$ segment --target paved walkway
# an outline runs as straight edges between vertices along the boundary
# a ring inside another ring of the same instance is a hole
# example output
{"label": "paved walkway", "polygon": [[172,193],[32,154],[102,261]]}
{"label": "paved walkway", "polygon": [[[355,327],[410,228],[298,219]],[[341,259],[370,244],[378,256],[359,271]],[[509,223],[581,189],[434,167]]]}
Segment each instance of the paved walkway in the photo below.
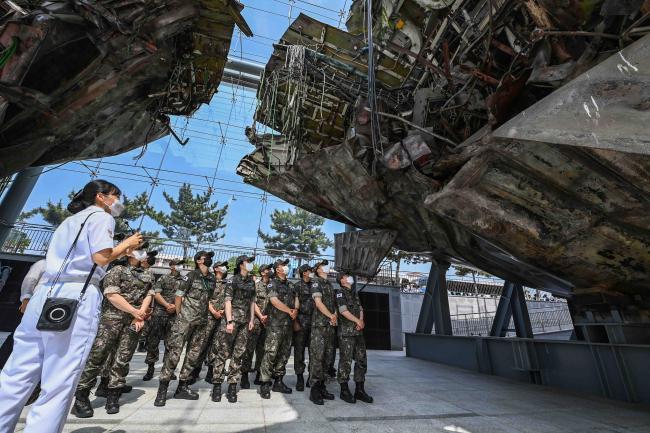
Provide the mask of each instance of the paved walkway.
{"label": "paved walkway", "polygon": [[[401,352],[369,352],[369,370],[366,389],[375,398],[376,404],[346,404],[338,398],[319,407],[309,402],[307,392],[294,392],[289,396],[273,393],[270,400],[262,400],[255,389],[240,391],[238,404],[230,404],[224,399],[219,403],[210,402],[210,386],[202,381],[197,385],[201,395],[199,401],[169,400],[165,408],[153,407],[158,381],[142,382],[141,378],[145,371],[142,354],[136,354],[128,380],[135,390],[122,397],[121,412],[116,415],[107,415],[103,409],[104,399],[94,399],[95,418],[83,420],[70,417],[65,431],[78,433],[205,432],[318,432],[369,432],[373,433],[394,432],[521,433],[613,432],[650,433],[650,407],[625,404],[597,398],[590,398],[548,388],[523,384],[405,357]],[[292,387],[296,381],[290,368],[286,383]],[[328,390],[338,392],[338,385],[329,383]],[[172,382],[169,395],[176,387]]]}

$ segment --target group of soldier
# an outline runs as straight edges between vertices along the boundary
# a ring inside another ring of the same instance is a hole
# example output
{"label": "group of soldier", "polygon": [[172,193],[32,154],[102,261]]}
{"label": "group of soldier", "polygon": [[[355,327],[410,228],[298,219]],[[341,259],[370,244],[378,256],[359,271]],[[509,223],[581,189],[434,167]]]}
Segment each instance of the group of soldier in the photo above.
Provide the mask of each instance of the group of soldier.
{"label": "group of soldier", "polygon": [[[198,380],[204,364],[208,366],[205,381],[212,384],[212,402],[221,402],[223,382],[227,379],[226,399],[232,403],[237,401],[238,384],[242,389],[250,389],[249,373],[256,371],[254,384],[260,386],[260,397],[270,399],[271,391],[288,394],[293,391],[283,381],[293,346],[297,392],[310,387],[309,400],[318,405],[335,398],[326,388],[326,377],[336,374],[342,400],[349,403],[373,401],[364,388],[367,359],[363,330],[366,324],[358,293],[353,288],[354,278],[342,272],[337,275],[339,286],[335,289],[328,277],[330,271],[328,260],[298,267],[298,283],[288,281],[289,260],[278,260],[272,264],[263,264],[253,276],[255,257],[241,255],[235,261],[232,278],[228,278],[228,262],[213,263],[214,252],[200,251],[194,256],[195,269],[184,275],[179,272],[176,261],[170,262],[170,272],[156,280],[150,267],[155,263],[156,252],[139,250],[129,255],[127,261],[110,268],[102,282],[104,300],[98,333],[76,391],[72,413],[81,418],[93,417],[93,409],[89,397],[99,375],[100,381],[94,395],[105,398],[107,414],[118,414],[120,396],[133,388],[125,383],[130,363],[140,340],[146,337],[146,363],[148,368],[143,381],[153,379],[161,340],[165,349],[154,406],[165,406],[170,382],[179,379],[173,398],[197,401],[199,394],[190,387]],[[353,362],[356,388],[353,394],[348,385]],[[338,373],[334,369],[335,349],[339,347]],[[306,367],[305,350],[309,353],[308,379],[304,379]],[[184,357],[177,379],[174,373],[184,352]]]}

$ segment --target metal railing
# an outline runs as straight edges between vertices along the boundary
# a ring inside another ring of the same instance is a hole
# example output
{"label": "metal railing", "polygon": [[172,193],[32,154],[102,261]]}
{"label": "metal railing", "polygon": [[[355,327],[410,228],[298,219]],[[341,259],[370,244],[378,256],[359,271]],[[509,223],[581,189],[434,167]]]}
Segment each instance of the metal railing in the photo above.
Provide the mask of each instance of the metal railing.
{"label": "metal railing", "polygon": [[[554,332],[573,329],[573,324],[568,307],[565,305],[558,308],[548,309],[540,311],[530,311],[529,316],[534,334],[541,334],[549,332]],[[486,313],[474,313],[451,315],[452,331],[453,335],[462,336],[488,336],[490,332],[495,315],[495,311]],[[509,325],[509,329],[514,329],[514,324],[511,318]],[[506,335],[511,336],[515,335],[513,330]]]}
{"label": "metal railing", "polygon": [[[321,260],[328,259],[333,267],[335,258],[331,255],[248,247],[207,242],[198,242],[186,240],[158,238],[149,240],[153,248],[158,251],[156,266],[166,266],[170,260],[185,260],[190,264],[194,256],[199,250],[213,251],[215,255],[212,261],[217,262],[227,261],[241,255],[255,256],[257,265],[274,263],[279,258],[289,259],[292,276],[299,266],[306,263],[312,265]],[[45,255],[55,229],[51,226],[19,222],[14,225],[10,235],[0,249],[1,252],[19,254]],[[373,279],[358,278],[358,282],[362,284],[370,282],[374,284],[394,286],[398,285],[390,262],[385,261],[379,267],[377,275]]]}

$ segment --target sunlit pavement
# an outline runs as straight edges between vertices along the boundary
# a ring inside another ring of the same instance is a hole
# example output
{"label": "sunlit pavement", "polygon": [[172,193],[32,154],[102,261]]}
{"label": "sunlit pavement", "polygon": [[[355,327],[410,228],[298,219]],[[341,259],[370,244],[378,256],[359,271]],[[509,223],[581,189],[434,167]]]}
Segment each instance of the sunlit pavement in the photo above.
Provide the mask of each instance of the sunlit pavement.
{"label": "sunlit pavement", "polygon": [[[308,390],[287,395],[272,393],[271,400],[261,400],[256,387],[239,392],[239,401],[231,405],[224,397],[220,403],[210,401],[211,385],[201,381],[192,387],[201,393],[198,401],[177,400],[169,398],[164,408],[153,407],[158,383],[157,379],[147,382],[141,380],[146,370],[142,352],[135,355],[127,382],[135,387],[131,393],[122,396],[120,414],[106,415],[104,408],[105,398],[93,398],[95,418],[81,420],[69,415],[65,432],[83,433],[124,432],[128,433],[153,432],[343,432],[436,432],[485,433],[650,432],[650,408],[572,394],[559,390],[518,383],[405,357],[403,352],[374,351],[369,353],[369,371],[365,389],[376,399],[374,404],[348,404],[338,399],[338,384],[330,382],[327,388],[337,396],[335,401],[326,401],[324,406],[317,406],[308,401]],[[291,359],[286,383],[294,388],[295,380]],[[174,381],[170,386],[170,398],[177,385]],[[17,431],[22,430],[25,412]],[[157,363],[156,374],[161,366]]]}

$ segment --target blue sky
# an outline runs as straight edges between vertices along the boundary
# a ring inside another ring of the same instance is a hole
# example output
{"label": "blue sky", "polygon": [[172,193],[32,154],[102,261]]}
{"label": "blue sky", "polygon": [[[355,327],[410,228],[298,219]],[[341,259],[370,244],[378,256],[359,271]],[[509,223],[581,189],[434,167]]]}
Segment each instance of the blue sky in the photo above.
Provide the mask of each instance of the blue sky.
{"label": "blue sky", "polygon": [[[150,174],[154,176],[164,154],[160,175],[160,184],[154,188],[151,203],[155,208],[169,210],[162,194],[163,190],[175,196],[182,181],[191,183],[195,192],[203,191],[214,184],[213,199],[221,205],[229,204],[224,244],[247,246],[264,246],[257,238],[257,228],[261,218],[261,230],[269,232],[270,215],[274,209],[288,209],[293,207],[272,195],[264,207],[262,191],[246,184],[234,173],[239,160],[253,149],[244,136],[244,128],[252,123],[252,117],[255,107],[255,92],[222,83],[218,92],[209,105],[204,106],[190,119],[173,117],[172,124],[178,133],[191,139],[184,148],[169,136],[149,144],[140,159],[134,159],[141,153],[140,149],[125,154],[93,161],[71,162],[60,168],[49,171],[41,176],[24,209],[28,210],[45,203],[49,199],[55,201],[62,199],[66,202],[68,192],[81,188],[91,177],[91,171],[97,171],[97,177],[117,183],[128,197],[152,189]],[[256,36],[250,38],[242,37],[236,29],[231,45],[231,56],[265,64],[271,54],[273,41],[277,41],[289,25],[289,12],[291,0],[244,0],[245,8],[243,14]],[[337,12],[349,8],[350,1],[338,0],[307,0],[294,2],[291,14],[293,19],[301,12],[332,25],[346,25]],[[344,225],[327,219],[323,230],[333,239],[333,234],[344,230]],[[160,229],[153,221],[145,219],[143,228],[151,230]],[[429,265],[404,266],[405,270],[426,271]],[[43,222],[34,217],[33,222]],[[325,253],[333,254],[331,249]]]}

